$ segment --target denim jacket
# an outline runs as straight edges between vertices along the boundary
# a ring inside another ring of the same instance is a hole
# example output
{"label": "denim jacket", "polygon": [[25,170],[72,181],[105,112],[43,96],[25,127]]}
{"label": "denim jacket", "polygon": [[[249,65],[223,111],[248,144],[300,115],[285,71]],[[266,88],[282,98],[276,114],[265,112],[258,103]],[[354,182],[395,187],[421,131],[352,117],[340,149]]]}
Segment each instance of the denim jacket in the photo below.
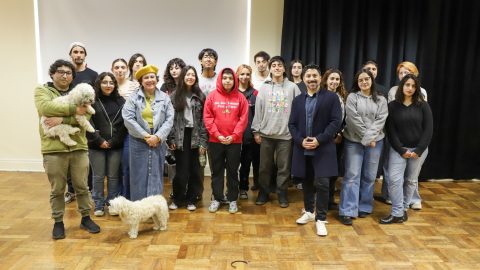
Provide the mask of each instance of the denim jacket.
{"label": "denim jacket", "polygon": [[[203,111],[204,107],[205,97],[200,97],[196,94],[192,94],[191,107],[192,105],[193,126],[191,142],[191,148],[193,149],[201,147],[207,148],[208,134],[204,124],[203,117]],[[183,111],[176,111],[174,119],[173,127],[168,137],[168,145],[175,144],[178,150],[183,150],[184,131],[185,131],[186,122]],[[175,96],[176,92],[173,92],[170,98],[173,100]]]}
{"label": "denim jacket", "polygon": [[[130,95],[123,108],[122,113],[125,125],[128,130],[130,135],[138,139],[142,139],[147,135],[151,133],[148,123],[142,118],[142,112],[146,106],[146,100],[142,86],[138,90]],[[168,134],[172,128],[174,116],[174,111],[173,106],[168,95],[164,93],[157,88],[155,91],[155,99],[151,105],[153,116],[153,135],[157,135],[161,140],[161,142],[166,142]]]}

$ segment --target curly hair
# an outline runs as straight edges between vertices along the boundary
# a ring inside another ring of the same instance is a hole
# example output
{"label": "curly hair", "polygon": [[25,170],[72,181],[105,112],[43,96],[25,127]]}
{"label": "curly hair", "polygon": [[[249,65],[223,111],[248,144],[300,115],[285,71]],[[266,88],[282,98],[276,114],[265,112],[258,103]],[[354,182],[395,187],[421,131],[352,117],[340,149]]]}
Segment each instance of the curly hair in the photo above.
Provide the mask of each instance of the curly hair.
{"label": "curly hair", "polygon": [[323,88],[328,89],[328,78],[331,74],[336,73],[338,74],[340,78],[340,82],[338,86],[335,90],[334,92],[339,94],[343,101],[345,102],[348,94],[346,89],[344,80],[343,75],[341,71],[337,69],[328,69],[324,74],[322,77],[321,86]]}
{"label": "curly hair", "polygon": [[182,59],[178,58],[172,58],[167,64],[164,72],[163,79],[168,93],[169,92],[175,90],[176,86],[176,84],[175,80],[170,73],[170,68],[175,66],[175,65],[179,67],[181,69],[185,67],[186,65],[184,61]]}
{"label": "curly hair", "polygon": [[406,82],[410,79],[414,80],[415,86],[415,91],[412,97],[412,102],[415,104],[419,104],[423,102],[425,102],[423,95],[421,94],[421,90],[420,81],[416,75],[412,74],[408,74],[404,76],[400,82],[395,95],[395,100],[400,103],[403,103],[405,98],[404,91],[403,93],[403,88]]}

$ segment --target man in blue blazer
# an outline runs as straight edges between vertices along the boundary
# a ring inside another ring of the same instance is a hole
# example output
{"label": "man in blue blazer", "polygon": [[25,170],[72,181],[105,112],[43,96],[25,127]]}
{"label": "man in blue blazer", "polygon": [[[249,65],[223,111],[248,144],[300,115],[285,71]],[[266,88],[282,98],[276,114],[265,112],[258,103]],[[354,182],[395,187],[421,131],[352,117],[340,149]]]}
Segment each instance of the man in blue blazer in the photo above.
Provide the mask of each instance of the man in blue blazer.
{"label": "man in blue blazer", "polygon": [[296,222],[302,225],[315,220],[316,224],[317,235],[326,237],[327,233],[325,225],[328,208],[329,192],[329,177],[338,175],[336,152],[334,137],[340,126],[342,116],[340,103],[336,94],[325,89],[320,89],[321,76],[320,69],[317,65],[308,65],[304,68],[303,79],[307,87],[307,92],[296,97],[293,102],[288,126],[294,142],[292,161],[292,175],[303,179],[303,187],[305,212]]}

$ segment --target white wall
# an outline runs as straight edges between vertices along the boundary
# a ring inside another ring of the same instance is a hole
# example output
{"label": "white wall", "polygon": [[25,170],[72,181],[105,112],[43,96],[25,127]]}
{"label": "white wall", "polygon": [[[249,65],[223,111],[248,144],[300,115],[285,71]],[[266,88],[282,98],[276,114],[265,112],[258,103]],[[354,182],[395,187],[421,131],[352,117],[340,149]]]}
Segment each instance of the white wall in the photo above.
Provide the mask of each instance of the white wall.
{"label": "white wall", "polygon": [[[218,51],[220,56],[219,66],[228,65],[235,67],[240,63],[253,62],[253,54],[259,50],[265,50],[274,56],[280,53],[281,30],[283,11],[283,0],[252,0],[252,8],[250,50],[250,59],[246,59],[247,52],[241,51],[246,47],[243,36],[229,36],[228,31],[223,29],[245,28],[244,18],[232,16],[237,10],[221,15],[216,14],[217,8],[227,7],[227,2],[236,2],[238,6],[246,6],[246,0],[225,1],[215,0],[184,0],[168,1],[162,6],[162,10],[168,10],[167,14],[175,14],[169,11],[201,10],[201,18],[191,22],[193,26],[201,26],[202,30],[180,29],[174,33],[168,34],[173,41],[164,48],[173,48],[173,51],[167,51],[155,45],[151,51],[146,47],[136,46],[126,49],[130,39],[140,34],[137,29],[144,19],[143,13],[132,9],[128,10],[129,17],[119,17],[115,4],[110,8],[102,7],[107,0],[97,1],[89,0],[84,1],[62,0],[40,0],[40,5],[50,2],[57,2],[57,12],[72,15],[70,20],[81,25],[85,20],[100,17],[101,23],[96,24],[95,34],[100,35],[116,28],[123,30],[123,34],[109,38],[105,43],[109,49],[96,49],[94,45],[98,41],[85,38],[84,27],[74,27],[70,32],[64,29],[65,19],[61,20],[56,16],[49,19],[56,18],[50,35],[54,38],[65,37],[65,42],[40,48],[45,51],[40,65],[46,71],[55,58],[68,58],[68,44],[74,40],[81,40],[87,43],[89,65],[98,71],[103,71],[109,68],[111,60],[119,56],[128,57],[138,49],[146,54],[148,60],[163,69],[167,60],[175,55],[182,57],[189,62],[194,62],[201,48],[212,47]],[[0,4],[0,35],[2,39],[0,53],[1,64],[0,69],[3,96],[0,100],[0,125],[4,127],[0,133],[0,170],[17,171],[43,171],[38,130],[38,119],[33,100],[33,91],[38,81],[45,81],[44,75],[37,79],[35,37],[34,0],[3,0]],[[166,20],[160,11],[154,16],[157,23],[152,28],[151,35],[158,35],[160,28],[175,27],[174,20]],[[219,47],[217,43],[213,44],[206,41],[208,37],[222,37],[226,39],[241,40],[230,47]],[[179,46],[174,41],[180,39],[181,33],[197,41],[196,47]],[[156,5],[157,1],[140,0],[140,1],[122,1],[122,3],[134,3],[145,10],[151,10],[149,5]],[[110,12],[118,16],[114,21],[106,21],[102,19]],[[75,8],[65,9],[64,5],[67,1],[76,3]],[[96,60],[101,55],[108,55],[104,60]],[[138,23],[131,22],[133,17],[140,18]],[[81,10],[89,4],[89,11]],[[181,13],[178,18],[187,20]],[[121,1],[108,0],[114,4]],[[40,11],[49,14],[50,10],[44,10]],[[219,5],[208,5],[217,1]]]}

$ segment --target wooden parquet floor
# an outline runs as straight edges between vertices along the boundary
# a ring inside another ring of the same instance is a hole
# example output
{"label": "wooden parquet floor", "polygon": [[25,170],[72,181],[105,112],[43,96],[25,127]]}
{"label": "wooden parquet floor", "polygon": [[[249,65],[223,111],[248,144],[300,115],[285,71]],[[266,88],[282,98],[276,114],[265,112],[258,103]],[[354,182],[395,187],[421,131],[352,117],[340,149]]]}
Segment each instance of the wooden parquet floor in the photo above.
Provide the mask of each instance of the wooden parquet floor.
{"label": "wooden parquet floor", "polygon": [[[101,233],[93,235],[79,228],[80,219],[75,202],[67,205],[65,219],[66,239],[55,241],[51,240],[51,231],[53,222],[50,218],[49,195],[49,185],[45,174],[0,172],[0,269],[216,269],[280,269],[284,270],[333,269],[480,269],[480,184],[476,182],[428,182],[420,184],[424,208],[420,211],[409,211],[409,220],[406,224],[380,225],[378,219],[388,214],[391,207],[375,201],[374,213],[367,218],[354,220],[354,226],[343,226],[336,218],[338,211],[329,211],[327,228],[330,235],[324,238],[316,236],[314,223],[302,226],[294,224],[303,206],[301,193],[293,188],[289,190],[290,208],[280,209],[276,200],[263,206],[255,206],[254,201],[256,195],[249,191],[249,200],[241,200],[239,213],[230,215],[224,205],[216,214],[208,213],[210,188],[207,180],[203,203],[192,213],[185,209],[171,210],[168,230],[164,232],[152,231],[153,224],[141,224],[139,238],[132,240],[128,238],[126,225],[122,224],[118,217],[108,216],[94,218],[102,228]],[[249,264],[238,262],[231,266],[231,261],[244,260]],[[165,193],[169,193],[171,186],[167,183]],[[377,192],[380,186],[377,182]]]}

